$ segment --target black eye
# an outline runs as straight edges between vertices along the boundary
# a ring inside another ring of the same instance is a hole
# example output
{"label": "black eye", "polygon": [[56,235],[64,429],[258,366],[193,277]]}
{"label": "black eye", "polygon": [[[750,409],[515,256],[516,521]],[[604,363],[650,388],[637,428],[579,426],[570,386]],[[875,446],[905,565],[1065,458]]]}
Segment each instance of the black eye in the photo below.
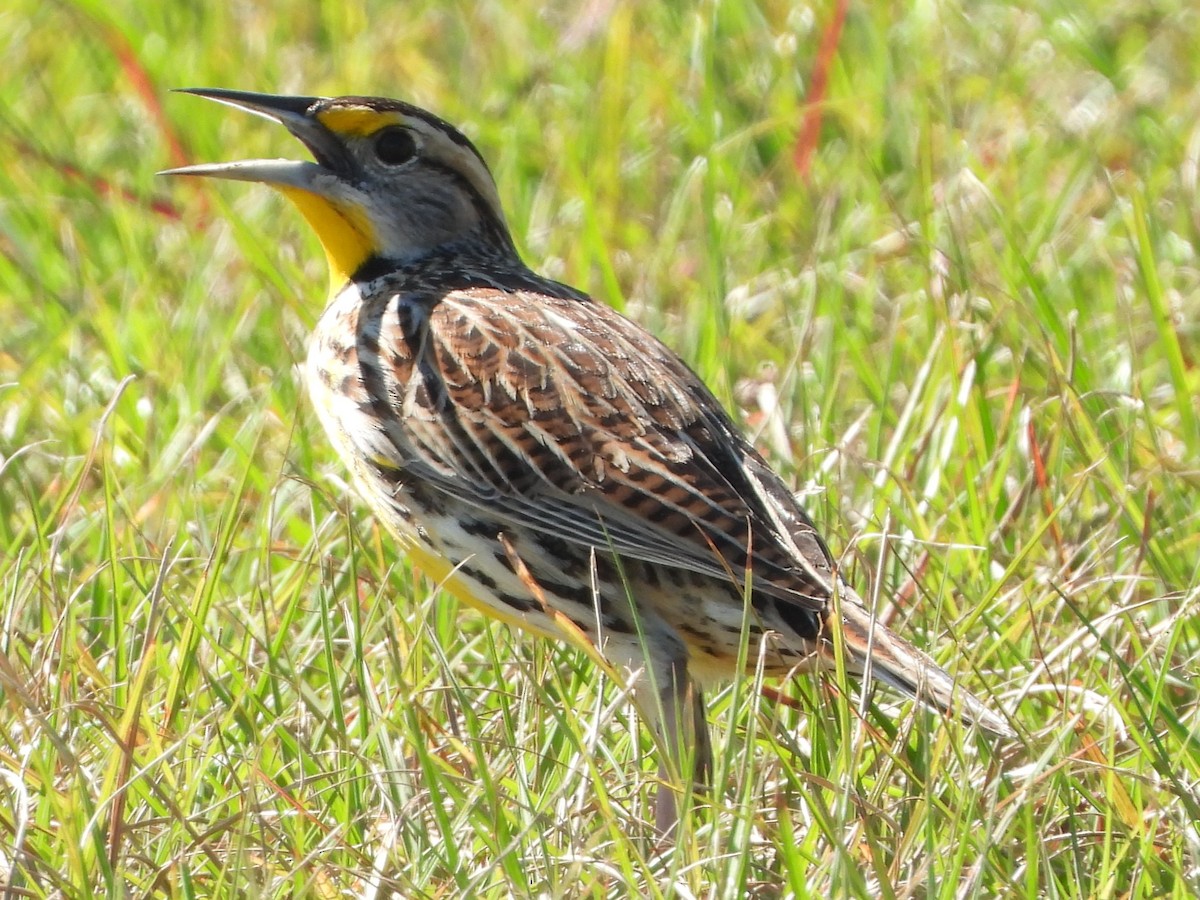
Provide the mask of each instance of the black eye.
{"label": "black eye", "polygon": [[377,136],[374,143],[374,148],[377,158],[383,163],[390,166],[398,166],[413,158],[416,154],[417,148],[413,137],[407,129],[401,127],[387,128]]}

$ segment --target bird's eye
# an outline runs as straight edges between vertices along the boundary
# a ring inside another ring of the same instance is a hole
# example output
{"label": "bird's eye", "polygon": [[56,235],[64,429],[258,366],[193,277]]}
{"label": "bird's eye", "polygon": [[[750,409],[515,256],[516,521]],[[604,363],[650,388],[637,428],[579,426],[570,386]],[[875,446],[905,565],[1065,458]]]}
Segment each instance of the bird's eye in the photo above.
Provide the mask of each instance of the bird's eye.
{"label": "bird's eye", "polygon": [[383,163],[390,166],[398,166],[410,160],[416,155],[417,149],[415,141],[411,134],[407,129],[401,127],[387,128],[379,134],[374,143],[374,150],[377,158]]}

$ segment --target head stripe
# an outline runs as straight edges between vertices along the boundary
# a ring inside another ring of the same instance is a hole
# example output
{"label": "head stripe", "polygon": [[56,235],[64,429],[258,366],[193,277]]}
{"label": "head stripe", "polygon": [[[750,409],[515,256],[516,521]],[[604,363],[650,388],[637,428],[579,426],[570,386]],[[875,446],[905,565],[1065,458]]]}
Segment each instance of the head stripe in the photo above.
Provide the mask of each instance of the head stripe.
{"label": "head stripe", "polygon": [[505,219],[496,185],[488,167],[470,142],[461,143],[452,139],[458,132],[454,131],[448,132],[440,126],[440,121],[430,121],[413,117],[407,125],[423,137],[421,154],[429,163],[437,165],[461,178],[486,205],[494,218],[503,224]]}
{"label": "head stripe", "polygon": [[338,136],[367,136],[389,125],[409,125],[409,119],[397,110],[381,110],[356,105],[354,106],[336,106],[318,111],[315,116],[322,125]]}

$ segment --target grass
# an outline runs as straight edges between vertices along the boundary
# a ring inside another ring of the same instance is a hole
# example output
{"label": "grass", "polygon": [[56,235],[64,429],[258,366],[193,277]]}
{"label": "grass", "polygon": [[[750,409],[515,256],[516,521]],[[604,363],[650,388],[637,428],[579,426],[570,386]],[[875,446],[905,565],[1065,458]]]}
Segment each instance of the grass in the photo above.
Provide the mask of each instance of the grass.
{"label": "grass", "polygon": [[[1199,19],[1187,3],[851,5],[839,34],[832,4],[554,5],[536,13],[496,2],[198,6],[17,0],[0,13],[0,324],[0,876],[10,897],[477,897],[1192,897],[1200,890],[1198,367]],[[865,709],[832,678],[777,685],[778,698],[748,676],[714,697],[718,788],[672,848],[656,847],[651,822],[656,758],[619,687],[577,650],[528,640],[459,610],[397,557],[348,489],[294,373],[324,294],[325,262],[300,220],[266,189],[156,181],[153,172],[178,163],[297,153],[282,130],[166,90],[190,85],[301,93],[372,92],[415,100],[461,124],[492,162],[518,243],[535,267],[589,289],[665,337],[714,388],[805,499],[857,584],[888,619],[1012,715],[1021,739],[999,747],[878,691]],[[815,71],[827,74],[817,143],[797,151]]]}

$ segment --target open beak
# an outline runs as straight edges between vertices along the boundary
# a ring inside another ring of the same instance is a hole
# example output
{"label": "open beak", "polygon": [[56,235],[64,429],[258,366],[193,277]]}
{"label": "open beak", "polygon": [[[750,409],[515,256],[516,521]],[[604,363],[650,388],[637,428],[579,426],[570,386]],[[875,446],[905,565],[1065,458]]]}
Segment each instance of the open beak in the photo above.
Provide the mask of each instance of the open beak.
{"label": "open beak", "polygon": [[190,88],[180,90],[258,115],[283,125],[310,150],[316,162],[275,159],[262,159],[195,165],[165,170],[157,174],[215,177],[311,190],[316,176],[323,173],[339,175],[350,171],[350,159],[342,143],[309,112],[323,99],[316,97],[273,95],[213,88],[198,89]]}

